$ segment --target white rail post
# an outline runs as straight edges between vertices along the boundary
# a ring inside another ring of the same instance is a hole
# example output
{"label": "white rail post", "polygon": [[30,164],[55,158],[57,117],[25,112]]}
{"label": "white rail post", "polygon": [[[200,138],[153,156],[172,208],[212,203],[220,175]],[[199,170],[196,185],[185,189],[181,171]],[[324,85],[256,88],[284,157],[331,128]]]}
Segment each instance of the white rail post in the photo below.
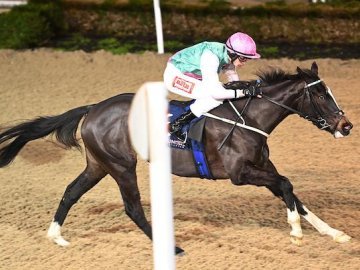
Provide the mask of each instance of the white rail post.
{"label": "white rail post", "polygon": [[162,21],[161,12],[159,0],[153,0],[154,8],[155,22],[156,28],[157,42],[158,52],[159,54],[163,54],[164,52],[164,45],[163,36]]}
{"label": "white rail post", "polygon": [[15,0],[2,0],[4,1],[0,1],[0,7],[8,7],[8,8],[20,5],[24,5],[28,3],[27,2],[26,0],[17,0],[19,1]]}
{"label": "white rail post", "polygon": [[145,83],[136,94],[132,103],[129,118],[129,130],[132,143],[134,148],[143,159],[150,160],[150,178],[151,200],[151,212],[152,218],[153,240],[154,270],[175,270],[175,248],[173,218],[172,181],[171,180],[171,160],[170,149],[168,143],[168,113],[167,90],[162,82],[153,82],[151,83]]}

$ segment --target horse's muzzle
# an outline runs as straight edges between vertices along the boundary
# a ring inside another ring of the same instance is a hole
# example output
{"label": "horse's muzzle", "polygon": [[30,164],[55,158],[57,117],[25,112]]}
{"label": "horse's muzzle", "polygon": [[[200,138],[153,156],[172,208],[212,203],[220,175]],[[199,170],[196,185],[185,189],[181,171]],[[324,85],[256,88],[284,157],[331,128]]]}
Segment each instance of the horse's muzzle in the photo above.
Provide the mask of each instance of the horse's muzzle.
{"label": "horse's muzzle", "polygon": [[342,116],[336,127],[334,134],[335,139],[336,138],[339,138],[347,136],[350,134],[350,131],[353,127],[352,123],[348,120],[346,116]]}

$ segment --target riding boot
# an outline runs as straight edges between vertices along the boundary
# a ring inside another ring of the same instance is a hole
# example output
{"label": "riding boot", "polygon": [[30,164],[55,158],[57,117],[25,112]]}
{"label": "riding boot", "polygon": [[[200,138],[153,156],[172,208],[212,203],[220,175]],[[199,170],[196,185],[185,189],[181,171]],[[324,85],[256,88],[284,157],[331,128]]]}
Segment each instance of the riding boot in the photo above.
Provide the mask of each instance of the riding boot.
{"label": "riding boot", "polygon": [[192,120],[196,118],[197,117],[193,114],[191,110],[189,110],[181,115],[171,123],[170,124],[169,130],[170,134],[174,134],[179,140],[184,141],[185,141],[185,134],[181,132],[183,127],[184,126]]}

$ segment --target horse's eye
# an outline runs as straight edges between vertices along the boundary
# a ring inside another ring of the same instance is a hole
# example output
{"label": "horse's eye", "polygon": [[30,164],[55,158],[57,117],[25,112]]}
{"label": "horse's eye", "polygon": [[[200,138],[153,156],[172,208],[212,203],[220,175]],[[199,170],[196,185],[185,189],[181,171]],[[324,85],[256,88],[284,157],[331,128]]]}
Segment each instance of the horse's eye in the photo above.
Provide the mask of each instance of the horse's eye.
{"label": "horse's eye", "polygon": [[321,100],[325,100],[325,96],[324,95],[320,95],[319,98]]}

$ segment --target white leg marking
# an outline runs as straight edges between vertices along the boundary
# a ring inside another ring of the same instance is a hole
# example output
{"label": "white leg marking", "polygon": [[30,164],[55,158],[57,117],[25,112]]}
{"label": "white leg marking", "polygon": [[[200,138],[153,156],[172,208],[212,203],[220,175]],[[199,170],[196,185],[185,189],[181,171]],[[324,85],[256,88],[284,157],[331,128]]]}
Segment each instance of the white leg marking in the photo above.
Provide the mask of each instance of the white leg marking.
{"label": "white leg marking", "polygon": [[325,234],[330,236],[334,239],[333,240],[339,243],[342,243],[350,241],[351,237],[346,234],[343,232],[330,227],[330,226],[319,218],[304,206],[303,205],[304,210],[309,214],[303,216],[307,221],[317,229],[320,233],[321,234]]}
{"label": "white leg marking", "polygon": [[290,233],[290,238],[291,242],[299,246],[302,244],[302,240],[303,236],[302,230],[300,222],[300,217],[297,210],[296,206],[294,206],[294,211],[292,211],[289,209],[287,209],[288,220],[287,220],[290,225],[292,229]]}
{"label": "white leg marking", "polygon": [[69,245],[70,243],[64,239],[61,235],[61,227],[58,223],[53,221],[51,223],[47,233],[47,237],[52,241],[59,245],[64,247]]}

